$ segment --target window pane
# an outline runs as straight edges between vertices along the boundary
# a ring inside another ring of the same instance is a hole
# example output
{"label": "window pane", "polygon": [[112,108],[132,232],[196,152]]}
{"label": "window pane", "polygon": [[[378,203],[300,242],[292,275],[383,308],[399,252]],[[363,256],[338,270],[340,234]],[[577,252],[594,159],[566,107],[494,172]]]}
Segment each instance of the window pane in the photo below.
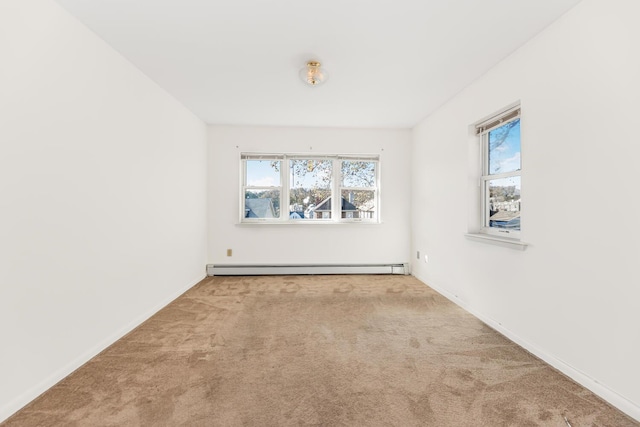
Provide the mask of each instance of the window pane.
{"label": "window pane", "polygon": [[520,198],[521,184],[521,178],[518,176],[493,180],[489,180],[489,198],[488,202],[489,212],[489,227],[500,229],[520,230],[520,208],[521,202]]}
{"label": "window pane", "polygon": [[378,216],[376,215],[375,191],[365,190],[342,190],[341,194],[342,200],[341,218],[347,218],[374,219]]}
{"label": "window pane", "polygon": [[290,160],[290,192],[289,219],[330,219],[331,209],[332,160],[297,160]]}
{"label": "window pane", "polygon": [[488,137],[489,163],[489,174],[494,174],[511,172],[516,171],[521,169],[520,119],[515,120],[493,130],[489,132]]}
{"label": "window pane", "polygon": [[246,160],[246,186],[265,187],[278,187],[281,185],[280,180],[280,175],[281,161],[277,160]]}
{"label": "window pane", "polygon": [[244,218],[278,218],[280,210],[280,189],[268,190],[245,190],[244,211]]}
{"label": "window pane", "polygon": [[342,161],[342,180],[341,187],[376,187],[376,174],[375,170],[376,162],[360,161]]}

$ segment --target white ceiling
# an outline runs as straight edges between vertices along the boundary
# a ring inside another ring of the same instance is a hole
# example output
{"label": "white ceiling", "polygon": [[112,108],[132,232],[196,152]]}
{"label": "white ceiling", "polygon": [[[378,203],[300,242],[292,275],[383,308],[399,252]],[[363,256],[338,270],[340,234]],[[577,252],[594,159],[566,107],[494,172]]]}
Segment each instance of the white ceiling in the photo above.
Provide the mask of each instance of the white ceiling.
{"label": "white ceiling", "polygon": [[[245,0],[56,0],[64,7],[203,120],[213,124],[382,128],[410,128],[580,1],[577,0]],[[301,82],[297,73],[309,59],[318,59],[330,75],[323,86],[309,87]]]}

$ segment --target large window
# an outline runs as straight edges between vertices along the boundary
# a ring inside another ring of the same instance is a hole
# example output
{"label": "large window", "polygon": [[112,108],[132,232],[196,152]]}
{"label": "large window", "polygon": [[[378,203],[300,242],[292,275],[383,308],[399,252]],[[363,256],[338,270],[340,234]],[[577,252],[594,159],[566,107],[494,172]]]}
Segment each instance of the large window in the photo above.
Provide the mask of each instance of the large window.
{"label": "large window", "polygon": [[477,133],[480,137],[482,146],[482,165],[481,188],[482,212],[482,231],[487,233],[501,235],[506,237],[519,238],[521,226],[520,222],[521,210],[521,171],[520,107],[509,110],[477,126]]}
{"label": "large window", "polygon": [[241,193],[241,222],[268,222],[272,223],[299,222],[377,222],[379,218],[379,156],[327,156],[250,154],[244,152],[241,157],[243,175]]}

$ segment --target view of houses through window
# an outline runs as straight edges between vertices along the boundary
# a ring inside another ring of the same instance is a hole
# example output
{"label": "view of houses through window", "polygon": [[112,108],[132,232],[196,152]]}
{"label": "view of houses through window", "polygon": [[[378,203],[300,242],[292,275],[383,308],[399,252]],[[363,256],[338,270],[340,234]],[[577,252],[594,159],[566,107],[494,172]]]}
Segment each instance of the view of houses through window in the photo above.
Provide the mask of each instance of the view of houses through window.
{"label": "view of houses through window", "polygon": [[341,186],[340,190],[343,206],[343,218],[348,218],[375,219],[376,193],[377,193],[376,182],[376,168],[377,162],[357,160],[345,160],[341,162]]}
{"label": "view of houses through window", "polygon": [[[244,172],[242,218],[242,222],[263,221],[302,221],[306,220],[329,221],[378,221],[378,157],[349,158],[337,156],[309,157],[281,155],[258,155],[242,154]],[[333,200],[339,196],[340,205],[334,206]]]}
{"label": "view of houses through window", "polygon": [[325,159],[291,159],[289,162],[289,219],[331,219],[331,208],[330,203],[332,191],[333,175],[333,161]]}

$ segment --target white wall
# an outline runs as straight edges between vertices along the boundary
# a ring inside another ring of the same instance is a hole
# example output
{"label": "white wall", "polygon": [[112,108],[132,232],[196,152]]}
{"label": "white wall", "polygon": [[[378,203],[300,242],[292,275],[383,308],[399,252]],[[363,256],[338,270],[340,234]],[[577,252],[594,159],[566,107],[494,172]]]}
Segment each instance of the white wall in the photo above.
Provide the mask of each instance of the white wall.
{"label": "white wall", "polygon": [[54,2],[47,0],[3,0],[0,4],[0,418],[2,420],[205,276],[206,245],[206,126]]}
{"label": "white wall", "polygon": [[[640,231],[637,224],[640,213],[638,167],[640,155],[637,126],[640,115],[640,58],[638,54],[640,3],[635,0],[586,0],[418,125],[413,133],[412,166],[413,206],[412,255],[418,250],[429,255],[429,263],[415,262],[413,270],[416,276],[444,293],[633,416],[640,420],[640,276],[638,272]],[[465,240],[469,212],[476,212],[474,195],[478,181],[468,175],[476,164],[477,143],[467,126],[520,99],[522,108],[523,201],[522,239],[530,244],[526,252]]]}
{"label": "white wall", "polygon": [[[299,264],[310,263],[325,264],[407,262],[410,242],[410,191],[409,154],[411,133],[407,130],[376,130],[209,126],[209,251],[208,262],[215,264]],[[381,155],[381,224],[335,224],[239,225],[240,169],[240,152],[309,153],[313,154],[368,153]],[[233,248],[233,257],[226,257],[226,248]]]}

